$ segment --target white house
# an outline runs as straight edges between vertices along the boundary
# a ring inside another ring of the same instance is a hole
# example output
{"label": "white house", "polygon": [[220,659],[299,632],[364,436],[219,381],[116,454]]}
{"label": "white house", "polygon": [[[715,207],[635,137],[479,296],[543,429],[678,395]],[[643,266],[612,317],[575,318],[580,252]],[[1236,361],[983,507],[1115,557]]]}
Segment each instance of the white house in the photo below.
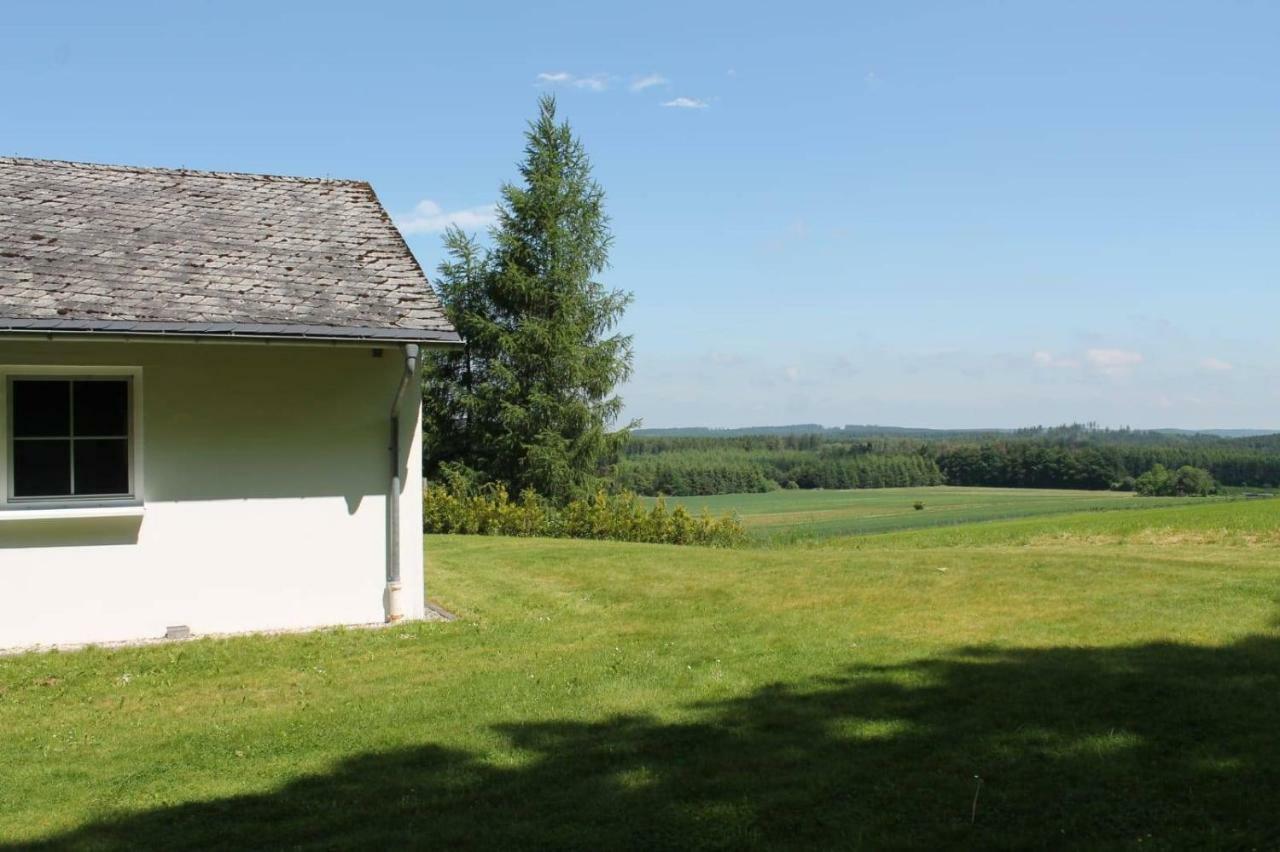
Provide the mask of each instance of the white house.
{"label": "white house", "polygon": [[459,342],[421,270],[368,184],[362,182],[123,167],[0,157],[0,648],[377,622],[424,617],[419,366],[422,348]]}

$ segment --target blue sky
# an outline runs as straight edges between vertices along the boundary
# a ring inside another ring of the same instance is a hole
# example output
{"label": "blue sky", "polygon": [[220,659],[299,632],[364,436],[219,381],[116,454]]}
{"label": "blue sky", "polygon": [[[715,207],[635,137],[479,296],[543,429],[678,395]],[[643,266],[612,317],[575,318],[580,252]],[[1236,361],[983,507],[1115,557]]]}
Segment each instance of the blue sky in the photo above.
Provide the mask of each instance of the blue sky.
{"label": "blue sky", "polygon": [[617,243],[605,281],[636,295],[624,328],[635,335],[636,374],[623,390],[628,414],[652,426],[825,422],[951,427],[1094,421],[1110,425],[1280,428],[1280,5],[1261,2],[949,3],[485,3],[25,3],[8,5],[0,29],[0,152],[35,157],[369,179],[429,271],[440,259],[438,227],[447,220],[482,226],[502,180],[511,179],[538,93],[551,90],[591,153],[613,217]]}

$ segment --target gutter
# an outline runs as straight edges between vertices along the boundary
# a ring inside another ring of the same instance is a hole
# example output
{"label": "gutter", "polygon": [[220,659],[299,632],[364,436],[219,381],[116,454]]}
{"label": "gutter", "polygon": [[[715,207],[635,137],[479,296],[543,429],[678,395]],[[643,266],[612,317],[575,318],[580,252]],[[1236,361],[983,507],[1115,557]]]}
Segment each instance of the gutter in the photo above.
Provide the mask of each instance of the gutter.
{"label": "gutter", "polygon": [[[377,349],[399,345],[404,341],[372,338],[331,338],[309,337],[302,338],[198,335],[125,335],[101,333],[83,334],[14,333],[0,330],[0,343],[11,342],[29,343],[34,342],[90,344],[154,345],[169,344],[216,346],[260,346],[279,349],[304,347],[314,349],[372,348]],[[461,346],[460,342],[419,340],[418,345],[424,349],[453,349]]]}
{"label": "gutter", "polygon": [[32,341],[82,343],[104,343],[108,342],[132,344],[157,343],[255,345],[280,347],[286,346],[333,347],[355,346],[364,347],[381,347],[400,344],[410,341],[429,348],[453,348],[461,345],[461,340],[454,335],[442,335],[436,338],[429,338],[420,333],[409,336],[388,337],[304,335],[262,335],[239,333],[175,333],[91,332],[14,330],[0,327],[0,341]]}
{"label": "gutter", "polygon": [[404,346],[404,367],[390,411],[390,439],[389,444],[390,478],[387,504],[388,514],[386,584],[385,600],[388,623],[401,621],[404,616],[404,598],[401,583],[400,560],[400,497],[402,486],[400,467],[400,411],[403,399],[410,382],[417,378],[420,361],[420,347],[416,344],[411,343]]}
{"label": "gutter", "polygon": [[0,317],[0,334],[53,338],[89,337],[96,338],[102,336],[131,339],[238,339],[250,341],[293,340],[328,342],[375,343],[420,343],[461,344],[461,337],[450,328],[420,329],[331,326],[277,323],[219,322],[171,322],[151,321],[48,319],[16,319]]}

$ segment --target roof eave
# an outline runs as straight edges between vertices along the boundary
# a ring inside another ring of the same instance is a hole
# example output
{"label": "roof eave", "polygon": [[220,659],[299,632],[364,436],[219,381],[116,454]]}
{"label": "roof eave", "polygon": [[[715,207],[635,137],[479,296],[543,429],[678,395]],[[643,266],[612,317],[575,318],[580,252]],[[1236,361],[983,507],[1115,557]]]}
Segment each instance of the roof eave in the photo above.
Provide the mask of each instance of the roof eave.
{"label": "roof eave", "polygon": [[0,336],[64,338],[76,336],[119,339],[185,339],[194,341],[215,339],[238,340],[246,343],[283,341],[354,345],[415,343],[437,347],[461,346],[462,338],[453,329],[417,329],[319,326],[255,323],[196,323],[66,320],[0,319]]}

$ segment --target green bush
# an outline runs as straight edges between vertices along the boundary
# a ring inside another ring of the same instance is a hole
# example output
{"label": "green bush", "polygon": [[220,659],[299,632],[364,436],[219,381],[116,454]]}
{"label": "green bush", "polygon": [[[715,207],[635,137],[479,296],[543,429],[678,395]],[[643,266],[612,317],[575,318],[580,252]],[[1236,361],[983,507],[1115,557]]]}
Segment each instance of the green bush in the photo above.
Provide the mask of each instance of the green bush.
{"label": "green bush", "polygon": [[1172,472],[1160,464],[1156,464],[1153,468],[1135,479],[1135,489],[1140,496],[1204,496],[1216,493],[1217,485],[1208,471],[1190,466],[1184,466]]}
{"label": "green bush", "polygon": [[693,516],[681,504],[670,510],[661,496],[648,508],[632,493],[609,494],[601,490],[589,499],[572,501],[560,508],[528,490],[513,501],[503,486],[481,486],[446,473],[446,483],[427,485],[423,500],[423,527],[425,533],[556,537],[724,547],[734,547],[747,541],[745,531],[735,516],[712,517],[706,510]]}

